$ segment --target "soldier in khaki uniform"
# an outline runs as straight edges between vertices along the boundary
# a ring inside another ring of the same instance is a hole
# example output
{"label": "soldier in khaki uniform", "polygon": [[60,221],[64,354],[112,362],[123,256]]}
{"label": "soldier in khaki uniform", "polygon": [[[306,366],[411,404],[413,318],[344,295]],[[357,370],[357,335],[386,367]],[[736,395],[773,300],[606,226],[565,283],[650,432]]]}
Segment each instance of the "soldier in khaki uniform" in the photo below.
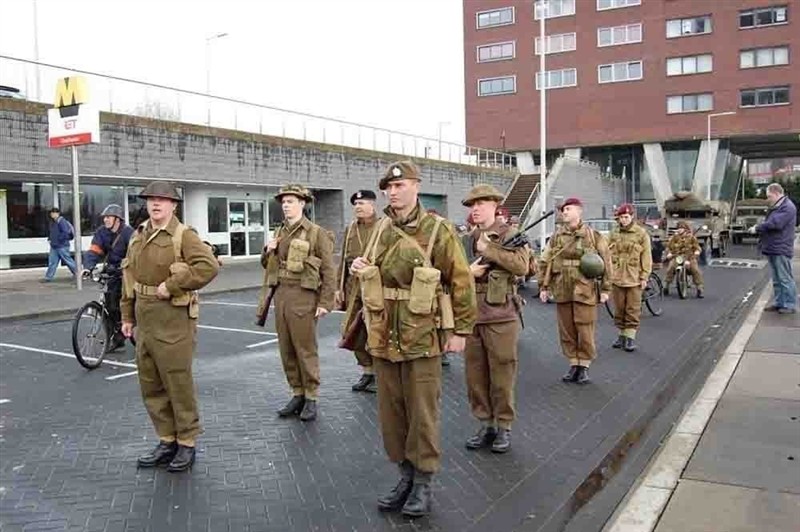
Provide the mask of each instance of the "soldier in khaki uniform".
{"label": "soldier in khaki uniform", "polygon": [[641,297],[652,269],[652,256],[649,233],[634,221],[634,207],[629,204],[623,204],[615,212],[619,226],[611,234],[609,240],[609,248],[612,260],[612,299],[615,311],[615,324],[619,331],[618,339],[611,346],[631,353],[637,348],[634,342],[639,327],[641,314]]}
{"label": "soldier in khaki uniform", "polygon": [[[611,289],[610,274],[610,255],[606,239],[599,233],[582,222],[582,202],[577,198],[568,198],[560,208],[562,222],[553,235],[541,256],[538,274],[541,302],[547,302],[551,294],[557,305],[557,316],[560,340],[564,356],[570,361],[571,369],[561,380],[582,384],[589,383],[588,368],[596,356],[595,335],[595,326],[597,318],[596,305],[607,301]],[[599,297],[595,280],[586,275],[602,277]]]}
{"label": "soldier in khaki uniform", "polygon": [[122,333],[130,338],[136,325],[136,353],[139,382],[144,403],[160,441],[154,450],[138,459],[139,467],[152,467],[166,463],[170,472],[187,470],[193,464],[195,457],[195,438],[201,431],[192,372],[193,353],[196,343],[197,318],[199,309],[196,291],[205,286],[217,275],[219,267],[210,247],[191,229],[181,223],[173,213],[181,199],[173,186],[165,182],[151,182],[139,196],[147,200],[149,220],[141,225],[130,242],[126,257],[123,261],[123,292],[121,300]]}
{"label": "soldier in khaki uniform", "polygon": [[515,417],[514,400],[514,388],[517,372],[517,342],[521,326],[519,316],[521,302],[518,298],[516,277],[525,275],[529,270],[530,252],[527,246],[511,249],[504,248],[501,244],[515,232],[496,216],[497,208],[504,195],[491,185],[476,185],[461,203],[468,208],[477,227],[462,239],[476,287],[478,310],[478,317],[473,333],[466,339],[465,362],[467,388],[472,414],[482,423],[479,431],[467,440],[466,447],[472,450],[487,446],[495,453],[506,453],[510,448],[511,425]]}
{"label": "soldier in khaki uniform", "polygon": [[446,351],[463,352],[467,336],[472,334],[476,313],[474,282],[462,248],[451,224],[442,218],[425,212],[419,203],[420,173],[411,160],[391,164],[378,186],[387,194],[389,205],[385,210],[387,217],[378,223],[365,255],[356,259],[351,266],[351,272],[359,276],[368,334],[368,347],[374,358],[378,383],[378,411],[385,449],[391,461],[400,464],[401,479],[391,492],[378,500],[379,510],[401,510],[406,515],[414,517],[429,514],[431,503],[430,480],[440,466],[440,436],[441,352]]}
{"label": "soldier in khaki uniform", "polygon": [[259,316],[264,310],[269,292],[274,294],[276,327],[282,364],[292,395],[290,401],[278,411],[279,416],[286,417],[299,414],[302,421],[316,420],[318,392],[320,380],[316,329],[317,321],[333,308],[336,275],[333,260],[333,242],[327,231],[307,219],[303,213],[305,204],[314,200],[308,189],[301,185],[294,184],[283,187],[275,197],[282,207],[285,220],[263,250],[261,261],[266,270],[258,311]]}
{"label": "soldier in khaki uniform", "polygon": [[701,247],[691,228],[687,222],[682,221],[677,224],[677,232],[669,240],[667,244],[667,254],[665,258],[669,262],[664,285],[664,295],[669,295],[669,287],[675,275],[675,262],[674,257],[681,254],[686,260],[685,266],[687,269],[687,273],[691,276],[696,287],[696,294],[697,298],[704,298],[704,283],[702,274],[698,266],[698,258],[701,253]]}
{"label": "soldier in khaki uniform", "polygon": [[[341,254],[338,284],[339,288],[335,296],[335,307],[347,310],[347,315],[343,323],[343,331],[346,331],[361,310],[360,299],[356,297],[360,289],[356,276],[350,274],[349,269],[354,259],[363,255],[377,220],[375,208],[376,194],[370,190],[360,190],[351,196],[350,201],[354,211],[354,220],[347,228]],[[358,382],[351,387],[353,391],[376,393],[377,387],[373,367],[372,356],[367,352],[366,343],[366,330],[359,337],[354,352],[358,365],[362,367],[362,375]]]}

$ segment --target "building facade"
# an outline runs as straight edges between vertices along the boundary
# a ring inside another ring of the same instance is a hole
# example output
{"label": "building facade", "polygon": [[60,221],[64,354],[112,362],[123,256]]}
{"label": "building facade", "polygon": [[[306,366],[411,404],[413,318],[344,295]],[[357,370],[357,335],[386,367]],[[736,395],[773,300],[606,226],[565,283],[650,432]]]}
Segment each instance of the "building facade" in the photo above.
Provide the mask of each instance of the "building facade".
{"label": "building facade", "polygon": [[[545,43],[540,42],[539,3],[532,0],[464,0],[466,142],[516,152],[539,150],[539,85],[546,84],[548,152],[568,150],[601,165],[607,172],[630,178],[630,200],[660,203],[676,190],[691,190],[721,200],[735,192],[743,160],[800,154],[800,70],[795,56],[800,52],[800,0],[545,0]],[[546,51],[546,76],[539,76],[539,52]],[[706,139],[711,124],[711,143]]]}

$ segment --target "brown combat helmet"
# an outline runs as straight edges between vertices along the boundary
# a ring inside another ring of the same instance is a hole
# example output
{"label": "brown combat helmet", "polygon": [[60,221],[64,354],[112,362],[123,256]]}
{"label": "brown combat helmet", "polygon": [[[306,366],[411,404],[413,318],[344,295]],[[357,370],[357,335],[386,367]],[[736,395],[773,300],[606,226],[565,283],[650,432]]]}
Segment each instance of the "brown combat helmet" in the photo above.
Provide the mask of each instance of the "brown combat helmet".
{"label": "brown combat helmet", "polygon": [[504,196],[500,191],[490,184],[480,184],[473,187],[462,201],[462,205],[469,207],[473,205],[478,200],[490,200],[498,202],[503,202]]}
{"label": "brown combat helmet", "polygon": [[390,164],[383,177],[379,182],[379,189],[384,191],[387,187],[389,182],[396,180],[407,179],[421,180],[419,168],[410,160],[404,160]]}
{"label": "brown combat helmet", "polygon": [[300,184],[290,184],[283,186],[275,196],[275,199],[280,203],[283,196],[292,195],[306,202],[313,202],[313,197],[308,188]]}
{"label": "brown combat helmet", "polygon": [[148,184],[139,195],[140,198],[144,198],[155,197],[169,199],[178,202],[182,202],[183,200],[174,185],[165,181],[153,181]]}

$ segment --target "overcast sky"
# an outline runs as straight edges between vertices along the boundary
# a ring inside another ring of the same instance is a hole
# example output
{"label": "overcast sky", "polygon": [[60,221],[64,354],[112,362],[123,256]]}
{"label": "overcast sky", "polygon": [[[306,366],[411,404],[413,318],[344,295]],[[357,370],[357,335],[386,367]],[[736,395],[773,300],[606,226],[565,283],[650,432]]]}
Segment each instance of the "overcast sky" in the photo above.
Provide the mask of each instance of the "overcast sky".
{"label": "overcast sky", "polygon": [[[442,138],[463,144],[464,134],[462,1],[456,0],[38,0],[39,58],[44,62],[204,92],[206,85],[206,37],[225,31],[229,36],[212,41],[211,93],[437,138],[439,121],[451,123],[442,127]],[[34,59],[34,0],[0,0],[0,54]],[[32,68],[25,71],[0,58],[0,84],[14,84],[33,93],[35,85]],[[42,99],[51,102],[54,83],[43,75]]]}

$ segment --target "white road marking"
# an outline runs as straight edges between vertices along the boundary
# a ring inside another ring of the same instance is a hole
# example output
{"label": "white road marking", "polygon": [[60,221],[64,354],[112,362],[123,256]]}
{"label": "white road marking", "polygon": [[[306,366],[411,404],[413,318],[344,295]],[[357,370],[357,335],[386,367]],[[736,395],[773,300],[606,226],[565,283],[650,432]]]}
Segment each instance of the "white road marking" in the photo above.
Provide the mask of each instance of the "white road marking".
{"label": "white road marking", "polygon": [[106,377],[105,380],[111,381],[130,376],[139,374],[138,373],[138,371],[131,371],[133,372],[129,372]]}
{"label": "white road marking", "polygon": [[252,344],[246,346],[246,348],[253,348],[278,342],[277,338],[273,339],[272,339]]}
{"label": "white road marking", "polygon": [[[205,304],[220,305],[241,307],[256,308],[259,306],[257,304],[243,303],[232,302],[218,301],[205,301],[205,300],[201,303]],[[331,313],[342,314],[346,311],[336,310],[332,310]],[[274,309],[274,305],[269,308]]]}
{"label": "white road marking", "polygon": [[0,399],[0,404],[4,404],[9,403],[12,401],[9,399]]}
{"label": "white road marking", "polygon": [[[40,353],[76,359],[74,354],[73,354],[43,349],[29,347],[16,344],[0,343],[0,347]],[[135,364],[107,360],[103,360],[101,364],[106,364],[111,366],[115,366],[129,368],[137,368]],[[86,360],[93,361],[96,359],[90,358]]]}
{"label": "white road marking", "polygon": [[257,331],[243,329],[222,327],[203,325],[198,325],[198,328],[205,329],[225,331],[234,332],[247,333],[251,334],[262,335],[277,336],[277,334],[269,332]]}

